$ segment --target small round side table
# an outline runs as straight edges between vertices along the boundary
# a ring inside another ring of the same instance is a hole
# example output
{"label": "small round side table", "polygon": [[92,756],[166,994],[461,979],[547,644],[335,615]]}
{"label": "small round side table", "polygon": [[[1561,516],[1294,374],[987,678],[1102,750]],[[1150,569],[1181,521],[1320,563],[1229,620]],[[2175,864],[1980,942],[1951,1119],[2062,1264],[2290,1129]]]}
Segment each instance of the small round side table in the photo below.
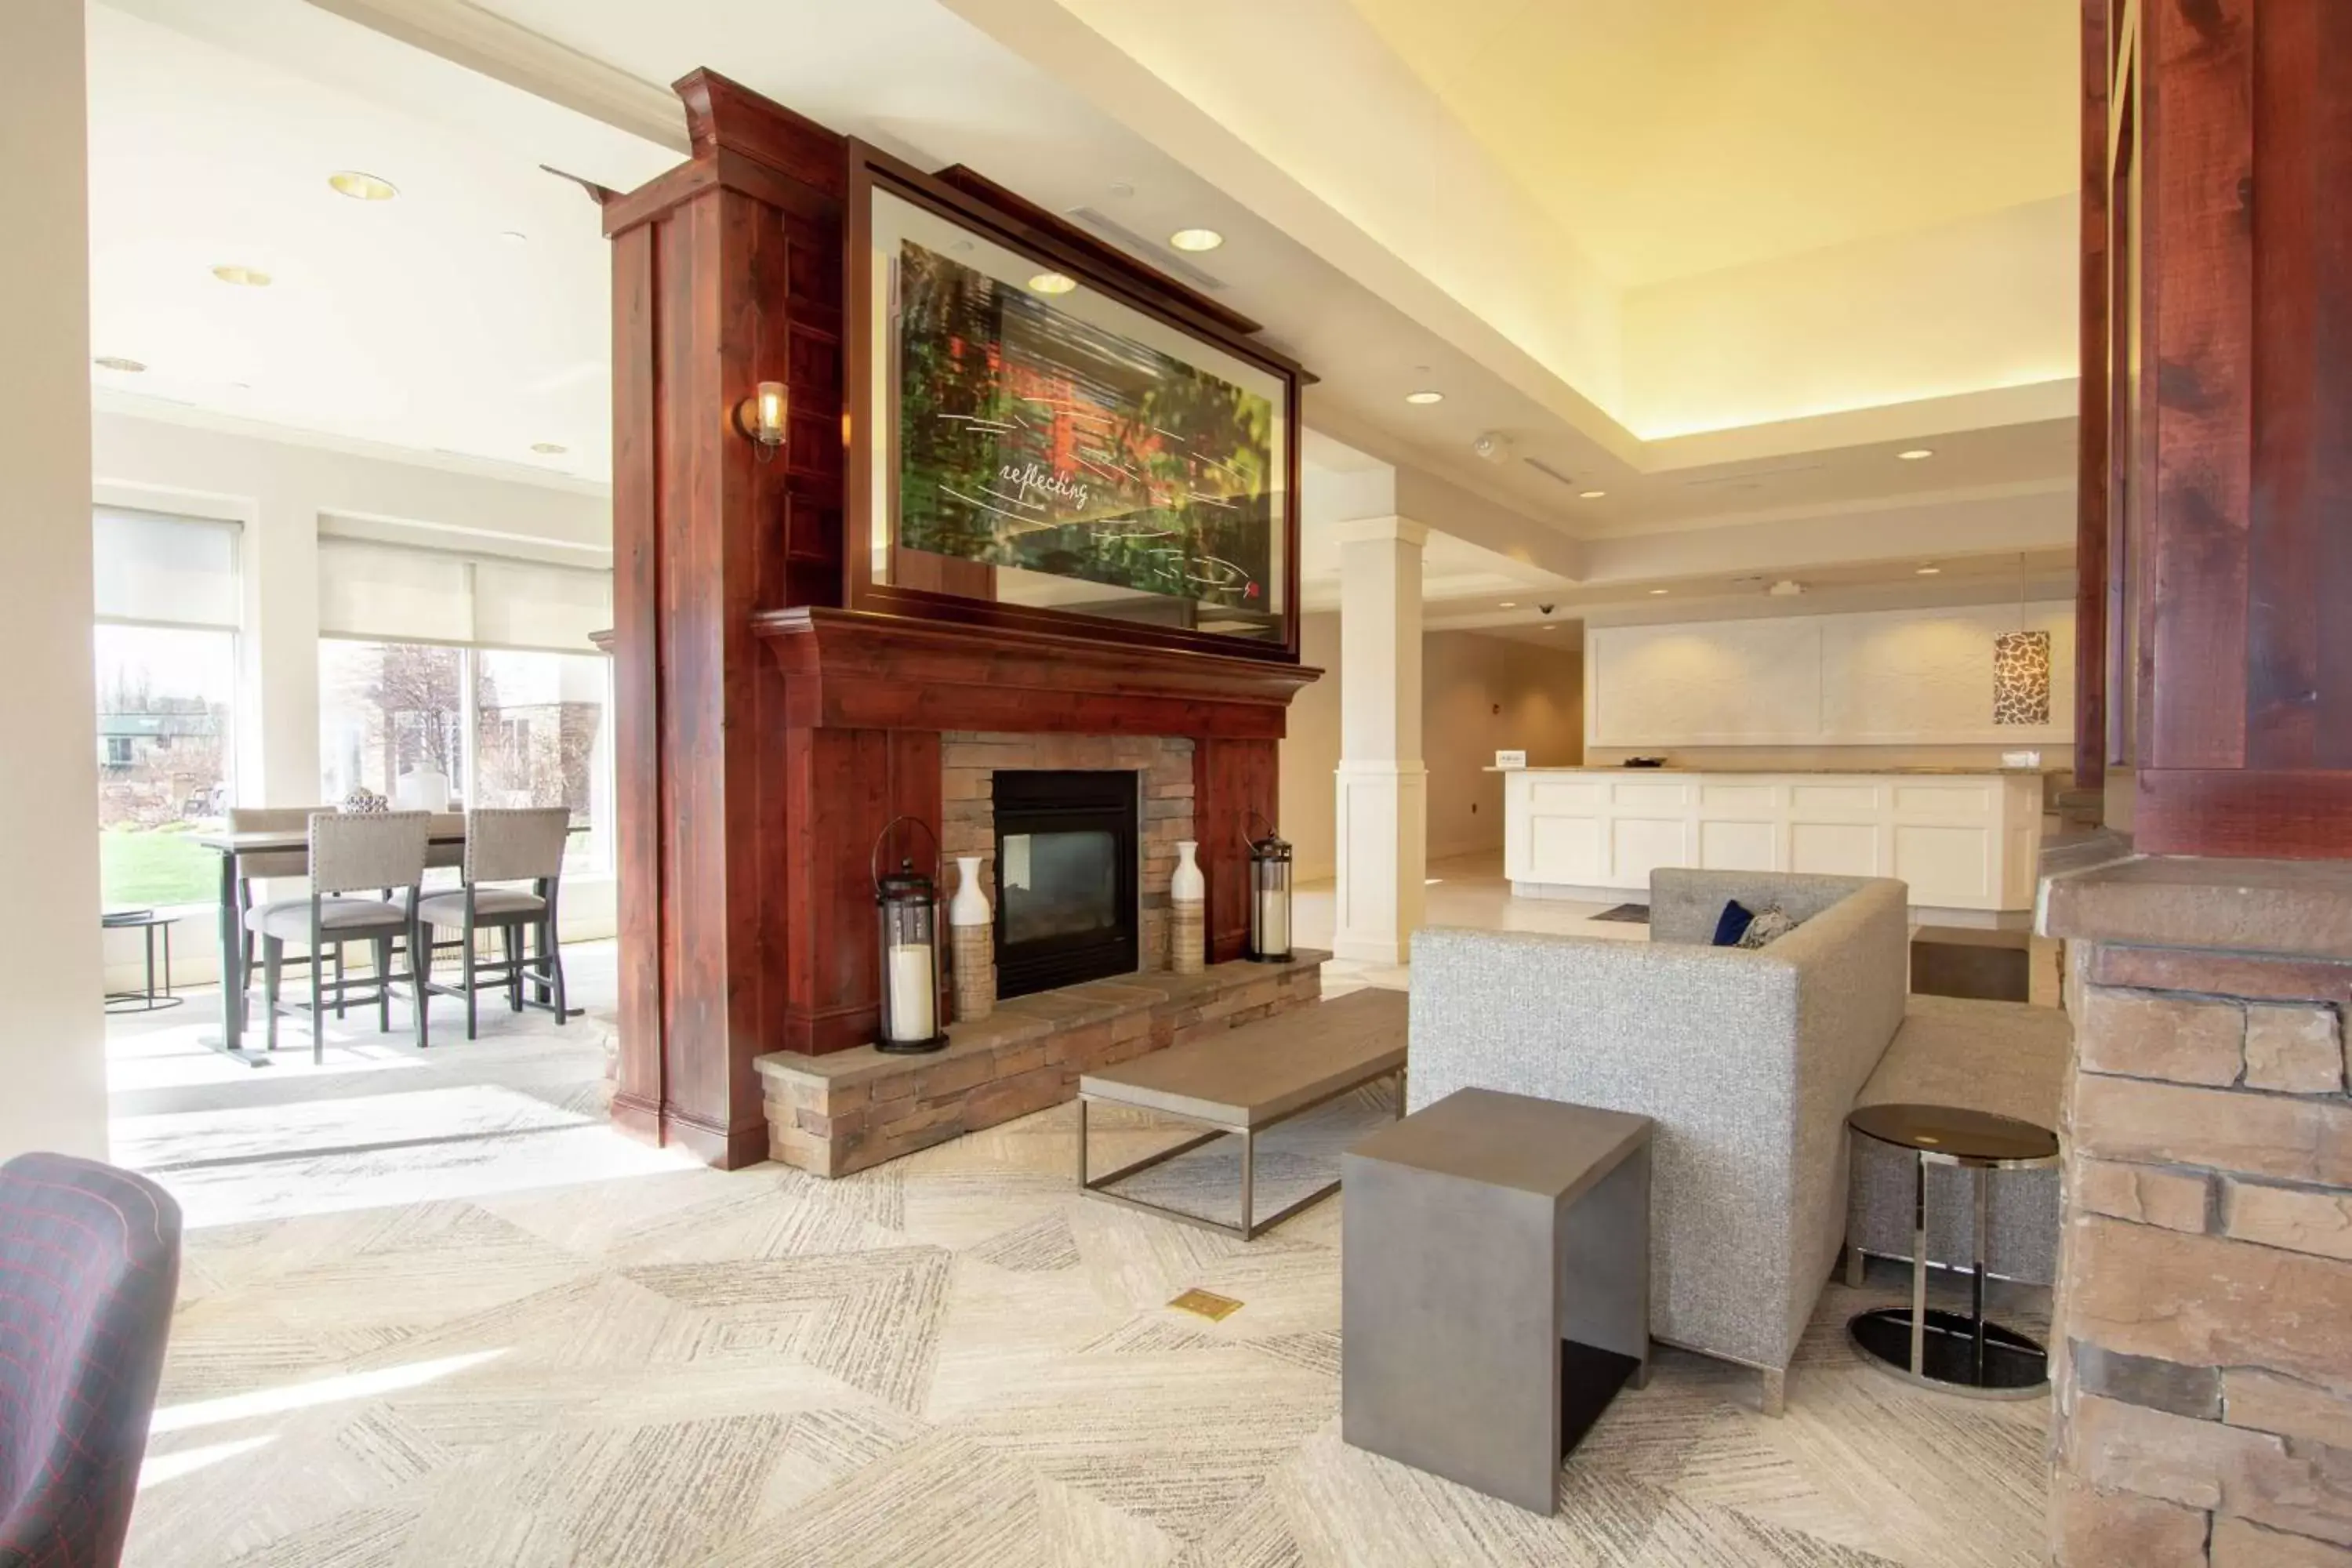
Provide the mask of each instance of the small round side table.
{"label": "small round side table", "polygon": [[[1987,1321],[1984,1311],[1988,1218],[1987,1188],[1990,1172],[2046,1168],[2058,1163],[2056,1133],[2022,1121],[1965,1109],[1913,1104],[1881,1104],[1854,1110],[1848,1119],[1853,1131],[1916,1157],[1913,1292],[1910,1308],[1877,1308],[1850,1319],[1849,1336],[1866,1362],[1924,1386],[1985,1398],[2023,1398],[2041,1393],[2048,1384],[2045,1348],[2027,1336]],[[1971,1312],[1968,1315],[1927,1309],[1927,1180],[1930,1164],[1954,1166],[1971,1172],[1974,1238]]]}
{"label": "small round side table", "polygon": [[[124,909],[103,912],[101,921],[103,930],[141,929],[144,943],[145,980],[143,990],[107,994],[104,1010],[110,1014],[146,1013],[179,1006],[185,1000],[173,994],[171,972],[171,928],[181,917],[147,909]],[[156,939],[159,930],[163,939],[163,984],[159,992],[156,983]]]}

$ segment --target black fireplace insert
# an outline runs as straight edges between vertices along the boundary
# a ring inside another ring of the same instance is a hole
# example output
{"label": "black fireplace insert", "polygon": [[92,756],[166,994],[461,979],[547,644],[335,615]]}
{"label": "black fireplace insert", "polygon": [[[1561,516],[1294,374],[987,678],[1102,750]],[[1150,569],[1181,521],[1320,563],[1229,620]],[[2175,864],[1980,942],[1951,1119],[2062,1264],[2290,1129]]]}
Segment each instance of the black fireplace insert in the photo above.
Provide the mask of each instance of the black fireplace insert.
{"label": "black fireplace insert", "polygon": [[994,944],[998,996],[1010,997],[1133,972],[1139,966],[1138,777],[1132,771],[1001,771],[992,775],[997,879]]}

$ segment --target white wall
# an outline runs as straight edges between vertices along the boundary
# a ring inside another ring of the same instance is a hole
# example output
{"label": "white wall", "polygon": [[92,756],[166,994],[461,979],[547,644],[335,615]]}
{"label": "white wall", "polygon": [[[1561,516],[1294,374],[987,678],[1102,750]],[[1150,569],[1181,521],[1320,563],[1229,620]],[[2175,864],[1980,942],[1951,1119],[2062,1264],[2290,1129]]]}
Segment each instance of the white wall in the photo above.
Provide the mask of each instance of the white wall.
{"label": "white wall", "polygon": [[[531,547],[594,566],[610,563],[610,499],[590,487],[523,481],[289,439],[101,411],[93,419],[91,447],[95,498],[101,503],[236,521],[242,525],[241,567],[245,617],[240,640],[236,733],[237,800],[244,805],[300,805],[320,801],[318,539],[321,517],[450,530],[450,547]],[[614,928],[613,879],[608,875],[566,879],[562,924],[567,941],[610,935]],[[175,981],[194,984],[215,975],[215,941],[208,920],[184,923],[173,950]],[[108,949],[110,984],[131,979],[139,946],[120,937]],[[87,666],[89,592],[80,593],[82,663]],[[85,701],[79,744],[87,761],[89,705]],[[78,531],[85,572],[89,534],[86,519]]]}
{"label": "white wall", "polygon": [[0,683],[0,731],[8,738],[0,783],[0,1159],[37,1147],[102,1157],[107,1149],[104,1042],[101,1008],[90,612],[88,244],[84,23],[82,0],[13,0],[0,18],[0,187],[8,193],[12,232],[0,260],[0,584],[5,584],[11,679]]}
{"label": "white wall", "polygon": [[[1501,777],[1482,771],[1497,749],[1528,749],[1532,763],[1559,765],[1582,759],[1580,659],[1573,647],[1561,649],[1464,631],[1425,633],[1423,643],[1423,721],[1430,858],[1500,847],[1503,829]],[[1341,754],[1340,724],[1339,616],[1316,613],[1301,618],[1301,660],[1326,672],[1293,700],[1279,763],[1281,831],[1294,845],[1296,879],[1301,883],[1331,879],[1336,874],[1334,775]]]}
{"label": "white wall", "polygon": [[1581,657],[1577,649],[1465,632],[1442,632],[1426,636],[1423,643],[1424,723],[1429,860],[1501,849],[1504,838],[1504,775],[1487,772],[1498,749],[1525,750],[1530,765],[1570,765],[1581,762]]}
{"label": "white wall", "polygon": [[[1605,748],[1662,751],[1685,761],[1690,748],[1720,747],[2039,747],[2053,767],[2069,764],[2073,734],[2073,608],[2066,603],[2006,605],[1588,628],[1584,738],[1590,753]],[[1994,637],[2015,629],[2049,630],[2053,644],[2051,722],[2038,726],[1996,726],[1992,717]]]}

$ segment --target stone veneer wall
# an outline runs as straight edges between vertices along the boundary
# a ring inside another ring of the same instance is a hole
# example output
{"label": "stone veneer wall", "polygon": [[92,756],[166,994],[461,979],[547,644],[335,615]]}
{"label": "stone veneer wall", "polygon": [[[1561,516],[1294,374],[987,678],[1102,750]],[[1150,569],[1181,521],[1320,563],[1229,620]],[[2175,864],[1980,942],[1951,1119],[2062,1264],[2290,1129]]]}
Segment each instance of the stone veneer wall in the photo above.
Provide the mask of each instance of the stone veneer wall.
{"label": "stone veneer wall", "polygon": [[1139,962],[1142,972],[1169,968],[1170,889],[1179,841],[1198,837],[1193,831],[1193,742],[1186,738],[951,732],[941,735],[943,785],[942,855],[949,857],[981,855],[985,890],[993,908],[1001,899],[995,867],[992,774],[999,770],[1132,771],[1139,775]]}
{"label": "stone veneer wall", "polygon": [[773,1159],[821,1176],[839,1177],[1072,1100],[1085,1073],[1318,1002],[1323,952],[1300,952],[1287,964],[1228,962],[1192,974],[1133,974],[1038,993],[1004,1003],[983,1020],[951,1025],[948,1047],[934,1055],[890,1057],[869,1047],[816,1057],[775,1052],[759,1058]]}
{"label": "stone veneer wall", "polygon": [[[2053,1542],[2061,1568],[2352,1568],[2352,1104],[2346,1093],[2345,1019],[2352,971],[2309,900],[2284,909],[2248,881],[2305,888],[2329,874],[2307,866],[2273,877],[2248,862],[2200,888],[2187,868],[2227,863],[2142,861],[2052,883],[2050,931],[2071,938],[2078,1033],[2064,1166],[2065,1219],[2053,1351],[2058,1352]],[[2189,945],[2201,929],[2227,936],[2226,945]],[[2345,910],[2352,910],[2352,873],[2338,868]]]}

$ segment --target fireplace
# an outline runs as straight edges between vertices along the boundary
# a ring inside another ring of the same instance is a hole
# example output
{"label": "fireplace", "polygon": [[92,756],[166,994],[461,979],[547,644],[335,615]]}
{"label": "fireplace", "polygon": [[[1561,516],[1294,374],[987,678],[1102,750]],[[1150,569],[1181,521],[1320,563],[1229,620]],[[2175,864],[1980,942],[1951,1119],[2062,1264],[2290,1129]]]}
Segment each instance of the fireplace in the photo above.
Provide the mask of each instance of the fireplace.
{"label": "fireplace", "polygon": [[1139,815],[1137,774],[1130,771],[997,771],[992,779],[998,894],[994,949],[997,994],[1005,998],[1133,972],[1139,967]]}

